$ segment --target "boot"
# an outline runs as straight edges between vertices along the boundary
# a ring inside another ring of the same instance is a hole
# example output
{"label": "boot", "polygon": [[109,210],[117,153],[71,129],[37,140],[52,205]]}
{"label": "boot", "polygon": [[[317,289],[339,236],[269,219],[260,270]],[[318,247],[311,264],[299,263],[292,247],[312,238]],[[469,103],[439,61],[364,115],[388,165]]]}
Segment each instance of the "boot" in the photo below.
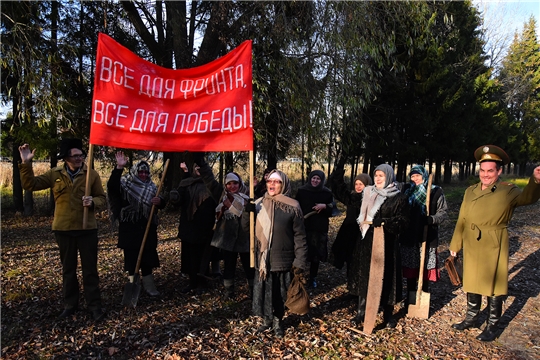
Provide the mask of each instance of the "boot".
{"label": "boot", "polygon": [[284,332],[283,323],[282,319],[280,317],[274,316],[273,321],[273,326],[274,332],[276,337],[281,338],[284,336]]}
{"label": "boot", "polygon": [[398,322],[394,319],[393,314],[394,307],[391,305],[385,305],[383,309],[383,325],[387,328],[392,329],[396,327]]}
{"label": "boot", "polygon": [[471,293],[467,293],[467,311],[465,319],[459,323],[453,324],[452,327],[457,330],[463,330],[478,326],[477,325],[477,321],[480,310],[481,303],[482,299],[482,295]]}
{"label": "boot", "polygon": [[188,286],[180,290],[181,293],[184,294],[188,294],[197,289],[199,283],[199,279],[200,277],[191,273],[187,276],[189,277],[189,282]]}
{"label": "boot", "polygon": [[234,280],[232,279],[224,279],[224,285],[225,291],[223,296],[223,300],[230,300],[234,298],[235,297],[234,286]]}
{"label": "boot", "polygon": [[353,322],[354,322],[357,324],[359,324],[363,322],[365,317],[366,301],[365,297],[359,296],[359,301],[357,315],[353,318]]}
{"label": "boot", "polygon": [[272,317],[268,318],[265,317],[263,320],[263,324],[260,326],[259,327],[256,332],[259,333],[263,332],[273,327],[273,321]]}
{"label": "boot", "polygon": [[143,286],[147,293],[151,296],[159,296],[160,294],[159,292],[156,288],[154,281],[153,274],[148,274],[150,275],[143,276],[142,279]]}
{"label": "boot", "polygon": [[478,340],[485,341],[493,341],[497,337],[498,329],[497,325],[502,313],[503,296],[489,296],[488,299],[488,309],[489,313],[486,327],[481,334],[476,337]]}
{"label": "boot", "polygon": [[220,261],[218,260],[216,260],[211,262],[211,266],[212,270],[211,272],[211,276],[215,278],[216,277],[221,277],[222,275],[220,265]]}
{"label": "boot", "polygon": [[417,279],[415,278],[407,278],[407,295],[405,298],[404,305],[406,309],[409,305],[413,305],[416,304],[417,281]]}

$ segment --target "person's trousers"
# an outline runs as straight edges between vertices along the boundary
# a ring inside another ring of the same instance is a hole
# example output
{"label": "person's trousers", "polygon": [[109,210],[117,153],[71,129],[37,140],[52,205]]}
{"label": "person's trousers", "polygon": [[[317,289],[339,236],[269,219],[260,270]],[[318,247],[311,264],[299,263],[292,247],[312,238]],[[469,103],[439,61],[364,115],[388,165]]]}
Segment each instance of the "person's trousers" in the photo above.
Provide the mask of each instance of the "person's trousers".
{"label": "person's trousers", "polygon": [[240,259],[247,279],[254,279],[255,269],[250,267],[250,256],[249,252],[244,252],[238,253],[224,250],[224,270],[223,279],[235,279],[235,274],[236,268],[238,255],[240,255]]}
{"label": "person's trousers", "polygon": [[78,254],[80,255],[81,263],[84,294],[88,310],[93,311],[101,308],[101,298],[99,286],[99,280],[97,268],[97,261],[98,243],[97,230],[90,230],[86,231],[79,231],[74,235],[68,232],[55,232],[56,240],[60,250],[60,258],[62,265],[64,308],[77,308],[79,300],[79,285],[77,277]]}

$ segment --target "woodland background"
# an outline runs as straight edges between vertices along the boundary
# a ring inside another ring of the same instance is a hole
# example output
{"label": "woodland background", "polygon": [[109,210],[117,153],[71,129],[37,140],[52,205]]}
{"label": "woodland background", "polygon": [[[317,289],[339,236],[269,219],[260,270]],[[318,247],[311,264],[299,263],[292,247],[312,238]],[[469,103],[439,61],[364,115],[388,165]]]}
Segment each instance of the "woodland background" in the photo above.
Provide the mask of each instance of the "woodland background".
{"label": "woodland background", "polygon": [[[13,203],[18,212],[31,213],[31,193],[23,194],[17,170],[18,146],[26,142],[37,149],[37,157],[56,167],[59,138],[73,136],[88,139],[98,32],[106,33],[143,58],[168,68],[188,68],[207,63],[225,54],[247,39],[253,40],[253,110],[257,174],[265,167],[275,168],[279,161],[289,158],[299,159],[302,179],[315,167],[330,172],[335,163],[349,163],[353,175],[359,172],[371,173],[376,165],[385,162],[395,166],[398,180],[404,181],[409,164],[426,164],[434,174],[436,183],[448,184],[452,181],[468,179],[475,171],[474,149],[483,144],[496,144],[508,152],[513,162],[504,172],[524,176],[540,158],[540,46],[536,32],[537,19],[531,17],[516,34],[508,50],[504,52],[498,39],[483,26],[482,14],[468,1],[285,1],[136,1],[43,1],[1,2],[1,94],[3,104],[12,109],[1,121],[2,156],[13,165]],[[247,169],[247,153],[217,153],[210,155],[219,165],[219,175],[238,167]],[[187,155],[183,153],[161,154],[173,162],[164,187],[169,190],[179,182],[179,164]],[[110,159],[114,149],[97,147],[94,155],[97,160]]]}

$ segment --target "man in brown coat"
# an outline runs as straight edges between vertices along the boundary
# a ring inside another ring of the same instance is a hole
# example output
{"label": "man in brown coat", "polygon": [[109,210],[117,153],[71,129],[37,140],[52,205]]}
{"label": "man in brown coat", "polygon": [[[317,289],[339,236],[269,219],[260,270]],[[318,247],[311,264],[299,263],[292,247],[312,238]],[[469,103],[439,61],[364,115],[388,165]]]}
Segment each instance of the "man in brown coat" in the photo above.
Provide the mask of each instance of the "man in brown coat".
{"label": "man in brown coat", "polygon": [[450,245],[450,253],[454,256],[463,248],[463,289],[467,294],[467,313],[464,321],[451,326],[458,330],[462,330],[475,327],[480,310],[482,295],[487,296],[489,313],[486,327],[477,339],[484,341],[493,341],[497,335],[497,325],[502,313],[502,303],[508,289],[508,272],[509,244],[507,227],[516,207],[535,203],[540,197],[540,166],[536,167],[526,187],[521,191],[516,185],[501,181],[502,166],[509,163],[509,157],[501,148],[491,145],[485,145],[477,149],[474,154],[480,164],[479,183],[471,186],[465,191],[457,222]]}
{"label": "man in brown coat", "polygon": [[[64,309],[58,318],[70,318],[77,311],[79,300],[79,287],[77,276],[78,253],[80,255],[83,278],[83,285],[87,308],[91,313],[95,321],[100,321],[104,318],[105,313],[102,307],[97,266],[98,245],[97,226],[94,211],[105,207],[106,199],[99,174],[94,170],[87,167],[84,163],[86,155],[82,148],[82,141],[78,139],[62,139],[58,159],[64,159],[64,164],[48,171],[41,175],[35,176],[32,167],[32,161],[35,151],[30,150],[29,144],[25,144],[19,147],[22,162],[19,166],[22,185],[25,190],[36,191],[51,188],[54,194],[55,204],[55,212],[52,227],[60,252],[60,258],[62,265]],[[88,223],[85,230],[83,226],[84,207],[88,208]],[[87,179],[89,182],[90,196],[84,196]]]}

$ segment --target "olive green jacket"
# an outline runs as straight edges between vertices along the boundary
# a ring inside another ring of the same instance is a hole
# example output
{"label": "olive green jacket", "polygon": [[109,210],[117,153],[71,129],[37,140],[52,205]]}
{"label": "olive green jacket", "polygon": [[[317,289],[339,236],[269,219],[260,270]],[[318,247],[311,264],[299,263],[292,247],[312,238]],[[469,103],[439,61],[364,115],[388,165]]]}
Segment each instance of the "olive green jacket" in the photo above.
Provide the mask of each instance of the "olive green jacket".
{"label": "olive green jacket", "polygon": [[463,291],[488,296],[506,295],[508,290],[508,273],[509,241],[507,227],[516,207],[535,203],[540,197],[540,184],[536,184],[533,176],[522,192],[516,185],[499,180],[494,184],[482,191],[480,183],[470,186],[465,192],[453,236],[450,245],[450,251],[458,252],[463,248]]}
{"label": "olive green jacket", "polygon": [[[64,166],[59,166],[52,169],[39,176],[34,176],[34,174],[31,162],[23,164],[19,164],[22,186],[26,190],[31,191],[35,191],[52,188],[55,202],[55,210],[52,228],[53,231],[62,231],[83,230],[83,218],[84,208],[82,205],[82,198],[85,194],[87,166],[83,164],[83,170],[75,176],[73,183]],[[91,168],[90,173],[90,194],[93,198],[94,207],[89,207],[87,223],[87,229],[96,229],[97,225],[95,215],[95,211],[106,207],[106,198],[99,174]]]}

